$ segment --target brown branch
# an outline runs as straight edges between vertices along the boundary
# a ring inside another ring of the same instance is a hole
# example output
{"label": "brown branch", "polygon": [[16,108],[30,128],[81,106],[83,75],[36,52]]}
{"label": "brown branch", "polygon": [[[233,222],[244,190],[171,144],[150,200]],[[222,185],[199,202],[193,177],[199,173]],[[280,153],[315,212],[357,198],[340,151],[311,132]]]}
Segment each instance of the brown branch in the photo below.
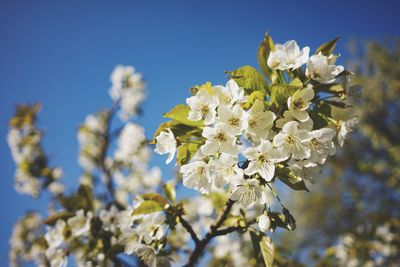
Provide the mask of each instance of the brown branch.
{"label": "brown branch", "polygon": [[210,229],[203,239],[201,240],[197,243],[196,244],[195,248],[189,258],[188,263],[183,266],[188,267],[193,267],[198,261],[207,246],[212,239],[217,236],[218,230],[223,224],[227,218],[231,210],[234,203],[235,202],[229,199],[226,204],[225,208],[222,214],[216,222],[215,224],[211,225]]}
{"label": "brown branch", "polygon": [[188,232],[191,236],[191,237],[195,243],[197,245],[200,241],[190,224],[182,217],[182,215],[177,216],[179,217],[180,222],[182,225]]}

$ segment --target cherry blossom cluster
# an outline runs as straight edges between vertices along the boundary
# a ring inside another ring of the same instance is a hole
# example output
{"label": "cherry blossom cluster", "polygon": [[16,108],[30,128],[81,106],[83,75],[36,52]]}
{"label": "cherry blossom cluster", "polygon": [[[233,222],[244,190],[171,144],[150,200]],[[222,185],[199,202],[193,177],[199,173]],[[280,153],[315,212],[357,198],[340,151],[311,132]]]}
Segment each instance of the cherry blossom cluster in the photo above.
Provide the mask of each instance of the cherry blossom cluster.
{"label": "cherry blossom cluster", "polygon": [[[322,52],[309,56],[309,47],[300,48],[295,41],[289,41],[284,44],[277,44],[270,53],[267,62],[270,69],[281,77],[270,87],[280,84],[283,89],[278,89],[263,98],[253,98],[252,93],[240,86],[234,77],[227,82],[226,86],[211,86],[207,84],[200,87],[186,102],[189,109],[187,120],[195,122],[202,121],[201,136],[193,142],[202,144],[188,163],[179,167],[184,186],[195,189],[205,194],[224,189],[230,185],[230,199],[241,202],[245,207],[255,203],[266,204],[266,192],[270,189],[266,185],[286,173],[292,185],[305,180],[313,180],[328,157],[336,153],[335,142],[343,146],[343,140],[356,124],[356,119],[345,122],[335,120],[328,114],[322,114],[328,122],[325,127],[316,127],[310,113],[314,111],[322,96],[317,89],[319,85],[333,83],[344,70],[343,66],[335,65],[336,56],[332,54],[328,56],[322,54]],[[171,161],[177,149],[181,136],[175,136],[172,128],[166,128],[156,137],[157,145],[155,151],[160,154],[169,153],[167,163]],[[278,109],[274,106],[272,94],[283,94],[277,90],[287,89],[291,89],[290,94],[286,95],[283,105]]]}
{"label": "cherry blossom cluster", "polygon": [[137,114],[139,107],[145,98],[145,94],[146,84],[143,79],[142,74],[136,72],[134,67],[130,66],[126,66],[118,65],[112,73],[111,78],[112,86],[109,91],[110,95],[114,102],[119,102],[121,109],[120,117],[125,120],[128,120],[132,116]]}
{"label": "cherry blossom cluster", "polygon": [[10,121],[10,129],[8,133],[7,139],[11,152],[13,158],[16,164],[16,168],[14,185],[17,192],[37,197],[43,187],[47,187],[52,192],[56,194],[62,193],[64,188],[58,180],[62,175],[62,170],[58,167],[49,167],[47,163],[47,158],[41,147],[42,131],[35,126],[36,115],[40,108],[39,104],[33,105],[21,105],[17,106],[17,110],[15,115]]}

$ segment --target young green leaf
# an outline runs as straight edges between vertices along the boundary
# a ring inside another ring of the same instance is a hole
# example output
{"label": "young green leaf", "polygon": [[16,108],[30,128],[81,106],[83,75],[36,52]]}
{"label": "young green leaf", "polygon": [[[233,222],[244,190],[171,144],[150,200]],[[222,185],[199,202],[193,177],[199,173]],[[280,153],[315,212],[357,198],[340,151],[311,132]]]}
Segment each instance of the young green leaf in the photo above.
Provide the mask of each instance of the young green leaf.
{"label": "young green leaf", "polygon": [[274,44],[272,38],[268,35],[270,34],[266,33],[263,40],[260,45],[258,49],[258,55],[257,53],[258,63],[262,71],[267,78],[272,81],[274,80],[273,76],[276,76],[276,72],[274,70],[270,69],[267,63],[268,58],[270,53],[274,48]]}
{"label": "young green leaf", "polygon": [[320,51],[323,55],[327,56],[331,55],[334,50],[336,46],[337,41],[339,40],[340,36],[339,36],[335,38],[334,39],[323,44],[319,47],[317,49],[315,53],[316,54],[318,54]]}
{"label": "young green leaf", "polygon": [[201,121],[192,121],[188,119],[188,115],[190,110],[190,107],[186,105],[183,104],[179,104],[176,106],[168,112],[163,115],[165,118],[169,118],[189,126],[203,126],[203,122]]}
{"label": "young green leaf", "polygon": [[280,165],[276,165],[276,174],[279,179],[286,184],[291,188],[295,190],[302,190],[309,191],[305,183],[302,179],[287,168],[284,167]]}
{"label": "young green leaf", "polygon": [[241,87],[247,92],[250,94],[251,92],[256,91],[267,92],[268,86],[268,85],[262,74],[255,69],[254,67],[247,65],[242,67],[241,67],[233,71],[227,71],[225,72],[228,76],[236,81],[240,87]]}
{"label": "young green leaf", "polygon": [[162,188],[165,195],[172,203],[174,203],[176,195],[176,193],[174,185],[171,183],[165,183]]}
{"label": "young green leaf", "polygon": [[76,213],[66,211],[62,211],[60,212],[54,213],[44,220],[44,223],[48,225],[53,225],[58,221],[56,220],[62,219],[60,220],[65,220],[74,216],[75,214]]}
{"label": "young green leaf", "polygon": [[153,200],[144,200],[137,208],[133,210],[132,215],[137,215],[153,213],[158,211],[162,211],[164,208],[165,207],[158,202]]}
{"label": "young green leaf", "polygon": [[189,161],[198,150],[200,148],[201,144],[193,143],[186,143],[179,146],[177,152],[177,162],[179,165],[183,165],[189,162]]}
{"label": "young green leaf", "polygon": [[302,85],[298,84],[291,85],[281,84],[272,84],[271,86],[271,90],[270,105],[273,105],[278,108],[278,109],[286,106],[287,104],[287,99],[294,94],[297,90],[302,88]]}
{"label": "young green leaf", "polygon": [[264,262],[266,266],[267,267],[272,267],[273,265],[275,253],[275,248],[270,237],[266,236],[263,236],[259,243],[260,248],[263,256]]}
{"label": "young green leaf", "polygon": [[247,100],[242,106],[245,109],[250,109],[255,101],[258,99],[264,101],[265,97],[265,94],[263,92],[259,91],[255,91],[251,93]]}
{"label": "young green leaf", "polygon": [[146,194],[142,194],[141,197],[144,200],[152,200],[157,202],[164,207],[164,206],[168,204],[167,198],[166,200],[162,195],[161,195],[157,193],[144,193]]}

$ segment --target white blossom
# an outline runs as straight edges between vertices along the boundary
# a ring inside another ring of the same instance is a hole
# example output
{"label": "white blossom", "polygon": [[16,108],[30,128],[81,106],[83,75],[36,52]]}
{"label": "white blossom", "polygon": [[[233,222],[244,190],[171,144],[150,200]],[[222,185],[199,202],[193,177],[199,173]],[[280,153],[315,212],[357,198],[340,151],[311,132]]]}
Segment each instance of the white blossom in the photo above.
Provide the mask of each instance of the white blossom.
{"label": "white blossom", "polygon": [[235,156],[223,153],[218,159],[214,158],[210,160],[210,165],[213,169],[214,179],[214,185],[218,188],[222,188],[233,180],[243,178],[243,171],[237,164],[238,162]]}
{"label": "white blossom", "polygon": [[216,108],[219,104],[218,97],[209,93],[206,89],[203,88],[198,91],[196,95],[189,98],[188,97],[186,101],[190,108],[188,119],[194,121],[198,121],[203,119],[205,125],[210,125],[215,121],[216,113]]}
{"label": "white blossom", "polygon": [[250,161],[248,166],[245,170],[244,173],[249,176],[257,173],[263,178],[267,181],[271,181],[274,176],[275,168],[275,163],[277,163],[286,160],[288,157],[287,153],[282,152],[280,149],[274,148],[271,142],[267,140],[262,139],[260,145],[256,147],[251,147],[246,149],[243,154]]}
{"label": "white blossom", "polygon": [[170,163],[173,159],[176,152],[176,147],[177,143],[173,134],[170,128],[167,128],[159,134],[156,138],[156,147],[154,151],[159,154],[164,154],[168,153],[169,154],[167,160],[166,159],[166,164]]}
{"label": "white blossom", "polygon": [[275,121],[276,116],[273,112],[269,111],[264,111],[265,106],[262,100],[256,100],[252,107],[248,112],[246,134],[254,141],[259,141],[260,138],[267,139],[269,135],[269,132],[273,125],[274,119]]}
{"label": "white blossom", "polygon": [[[283,112],[283,117],[276,120],[275,125],[278,128],[282,129],[284,125],[288,122],[296,120],[291,113],[288,110]],[[301,129],[305,130],[310,131],[313,129],[313,121],[310,116],[309,119],[303,122],[299,122],[299,124],[298,128]]]}
{"label": "white blossom", "polygon": [[268,66],[273,69],[284,70],[290,69],[294,70],[300,67],[307,62],[309,55],[310,48],[306,46],[301,51],[295,40],[290,40],[283,44],[275,44],[275,48],[270,54],[267,61]]}
{"label": "white blossom", "polygon": [[61,220],[57,220],[57,221],[54,227],[48,231],[45,235],[45,238],[49,246],[49,249],[55,249],[61,246],[61,245],[64,241],[64,230],[66,225],[65,221]]}
{"label": "white blossom", "polygon": [[294,184],[299,182],[303,180],[309,180],[313,184],[320,173],[320,166],[316,163],[313,162],[308,159],[302,160],[296,160],[292,158],[288,161],[289,169],[296,175],[289,177],[289,181]]}
{"label": "white blossom", "polygon": [[234,201],[239,201],[244,207],[248,207],[251,204],[255,203],[264,204],[266,201],[266,196],[261,187],[258,180],[256,179],[248,179],[244,180],[244,179],[235,187],[230,195],[230,199]]}
{"label": "white blossom", "polygon": [[226,128],[226,131],[232,133],[233,135],[237,135],[242,133],[242,131],[246,128],[247,116],[246,112],[242,109],[240,105],[234,105],[233,107],[229,107],[224,105],[220,105],[218,109],[218,117],[217,122],[221,122],[225,124]]}
{"label": "white blossom", "polygon": [[342,65],[337,66],[331,63],[335,59],[332,55],[329,57],[324,56],[320,51],[319,53],[314,55],[310,57],[307,64],[306,75],[312,79],[317,81],[321,83],[331,83],[335,81],[335,79],[344,69]]}
{"label": "white blossom", "polygon": [[67,267],[68,260],[65,253],[62,249],[59,249],[55,250],[47,250],[46,252],[46,256],[50,263],[50,267]]}
{"label": "white blossom", "polygon": [[243,88],[239,87],[239,86],[234,79],[230,79],[227,83],[226,86],[214,86],[213,88],[216,95],[218,96],[219,102],[221,104],[229,107],[235,104],[239,104],[246,101],[247,97],[245,96]]}
{"label": "white blossom", "polygon": [[312,87],[313,86],[307,86],[307,87],[300,90],[297,90],[292,96],[288,98],[287,103],[290,114],[296,119],[301,122],[304,122],[310,119],[307,109],[309,108],[310,102],[314,97],[314,91]]}
{"label": "white blossom", "polygon": [[130,164],[137,159],[141,148],[146,139],[143,127],[130,122],[125,125],[120,134],[117,143],[117,149],[114,154],[115,160],[123,162],[125,164]]}
{"label": "white blossom", "polygon": [[207,139],[204,145],[201,146],[201,151],[206,155],[213,155],[217,153],[217,152],[230,154],[235,155],[238,153],[238,148],[236,144],[236,138],[232,132],[227,131],[227,124],[219,122],[213,127],[204,127],[202,135]]}
{"label": "white blossom", "polygon": [[143,79],[141,74],[136,72],[134,68],[130,66],[126,66],[118,65],[113,71],[111,75],[111,79],[112,85],[109,92],[111,97],[114,101],[119,101],[121,109],[121,113],[120,115],[123,120],[127,120],[130,116],[136,115],[139,105],[145,98],[145,83]]}
{"label": "white blossom", "polygon": [[298,159],[302,159],[310,157],[311,152],[309,147],[307,147],[305,143],[311,139],[311,134],[307,131],[298,129],[299,122],[292,121],[287,123],[283,126],[282,131],[275,136],[273,140],[274,146],[279,147],[285,152],[292,156],[293,158]]}
{"label": "white blossom", "polygon": [[212,183],[212,177],[211,168],[203,161],[195,161],[182,166],[181,165],[180,171],[182,175],[183,181],[183,185],[188,188],[192,188],[198,190],[203,194],[207,194],[210,192]]}
{"label": "white blossom", "polygon": [[328,155],[334,155],[336,151],[334,143],[332,141],[336,134],[336,131],[330,128],[322,128],[311,132],[312,137],[309,142],[309,146],[311,150],[311,155],[310,160],[314,161],[320,164],[324,164],[326,159]]}
{"label": "white blossom", "polygon": [[262,214],[258,219],[258,226],[260,230],[261,231],[265,232],[269,231],[269,230],[271,226],[271,221],[268,215],[264,214]]}
{"label": "white blossom", "polygon": [[357,116],[346,121],[340,121],[339,124],[339,130],[337,138],[338,140],[339,145],[342,147],[344,143],[344,140],[350,132],[352,132],[355,127],[359,122],[359,118],[358,120]]}
{"label": "white blossom", "polygon": [[89,234],[90,226],[90,222],[92,218],[92,212],[87,212],[85,216],[85,212],[82,208],[81,210],[77,211],[75,216],[68,219],[67,223],[71,230],[73,236],[84,236]]}

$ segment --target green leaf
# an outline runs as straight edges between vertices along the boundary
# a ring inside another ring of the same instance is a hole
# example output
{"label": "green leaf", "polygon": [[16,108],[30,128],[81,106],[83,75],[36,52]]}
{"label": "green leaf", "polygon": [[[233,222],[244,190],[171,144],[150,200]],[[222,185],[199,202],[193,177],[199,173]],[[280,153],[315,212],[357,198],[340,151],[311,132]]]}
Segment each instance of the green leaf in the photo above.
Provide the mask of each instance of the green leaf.
{"label": "green leaf", "polygon": [[263,92],[259,91],[253,91],[249,96],[246,102],[247,103],[244,103],[242,107],[245,109],[250,109],[255,101],[258,99],[264,101],[265,97],[265,94]]}
{"label": "green leaf", "polygon": [[309,191],[304,181],[300,177],[296,175],[290,170],[288,168],[281,165],[277,165],[276,168],[276,174],[279,179],[286,184],[291,188],[295,190],[302,190]]}
{"label": "green leaf", "polygon": [[63,207],[68,211],[73,212],[74,212],[80,209],[84,209],[86,211],[94,210],[94,199],[92,189],[88,186],[84,185],[80,185],[76,193],[72,195],[68,196],[59,196],[58,199]]}
{"label": "green leaf", "polygon": [[167,198],[166,200],[162,195],[161,195],[157,193],[144,193],[146,194],[142,194],[141,197],[144,200],[150,200],[158,202],[158,203],[164,207],[164,206],[168,204]]}
{"label": "green leaf", "polygon": [[319,47],[317,49],[315,53],[316,54],[318,54],[320,51],[323,55],[328,56],[334,51],[334,50],[336,46],[337,41],[339,40],[340,36],[338,36],[332,40],[323,44]]}
{"label": "green leaf", "polygon": [[156,142],[155,138],[162,132],[160,131],[166,130],[168,127],[172,131],[174,135],[177,140],[183,141],[186,139],[188,140],[194,137],[201,137],[201,128],[197,126],[192,126],[181,123],[175,120],[173,120],[166,122],[162,123],[156,131],[150,144],[155,144]]}
{"label": "green leaf", "polygon": [[165,118],[169,118],[186,125],[193,126],[203,126],[203,121],[192,121],[188,119],[188,115],[190,110],[190,107],[186,105],[182,104],[179,104],[176,106],[168,112],[163,115]]}
{"label": "green leaf", "polygon": [[268,92],[268,85],[262,74],[255,69],[254,67],[248,65],[241,67],[233,71],[228,71],[224,72],[229,75],[228,76],[236,81],[240,87],[241,87],[249,94],[254,91]]}
{"label": "green leaf", "polygon": [[186,143],[179,146],[177,152],[177,162],[180,166],[188,163],[193,156],[198,150],[200,148],[201,144],[193,143]]}
{"label": "green leaf", "polygon": [[84,210],[94,210],[94,198],[92,190],[92,188],[86,185],[81,184],[78,189],[78,197],[82,199],[85,203],[86,209]]}
{"label": "green leaf", "polygon": [[164,208],[165,207],[158,202],[153,200],[144,200],[137,208],[133,210],[132,215],[137,215],[153,213],[158,211],[162,211]]}
{"label": "green leaf", "polygon": [[121,244],[116,244],[114,245],[108,250],[107,255],[108,258],[112,258],[119,254],[120,253],[124,252],[125,246]]}
{"label": "green leaf", "polygon": [[176,193],[174,185],[171,183],[165,183],[162,188],[165,195],[172,203],[174,203],[176,195]]}
{"label": "green leaf", "polygon": [[287,228],[292,231],[294,231],[296,228],[296,222],[294,218],[291,214],[288,209],[284,208],[283,208],[282,212],[285,217],[285,223],[287,224]]}
{"label": "green leaf", "polygon": [[312,119],[314,123],[314,128],[316,129],[320,129],[328,125],[329,121],[329,117],[331,117],[331,106],[327,103],[324,101],[320,101],[313,110],[309,111],[309,114]]}
{"label": "green leaf", "polygon": [[272,84],[271,87],[271,92],[270,105],[274,105],[275,107],[279,109],[283,107],[286,107],[287,103],[287,99],[292,96],[295,92],[303,87],[301,82],[300,81],[301,85],[296,83],[292,84],[294,85],[288,84],[290,85],[282,84]]}
{"label": "green leaf", "polygon": [[271,228],[274,229],[277,227],[284,228],[284,229],[288,229],[287,223],[285,221],[285,217],[282,213],[278,212],[269,212],[268,215],[271,221]]}
{"label": "green leaf", "polygon": [[273,265],[274,258],[275,254],[275,248],[270,237],[266,236],[263,236],[259,243],[260,248],[263,256],[264,262],[266,266],[267,267],[272,267]]}
{"label": "green leaf", "polygon": [[75,214],[76,213],[66,211],[62,211],[51,215],[47,218],[44,221],[45,224],[50,225],[54,225],[57,221],[57,220],[61,219],[62,220],[66,220],[74,216]]}
{"label": "green leaf", "polygon": [[266,33],[263,40],[260,45],[258,49],[258,53],[257,57],[258,59],[258,63],[261,69],[264,74],[269,80],[274,81],[274,77],[276,76],[276,72],[274,70],[270,69],[267,63],[267,61],[271,51],[274,49],[274,44],[272,38],[268,35],[270,34]]}

